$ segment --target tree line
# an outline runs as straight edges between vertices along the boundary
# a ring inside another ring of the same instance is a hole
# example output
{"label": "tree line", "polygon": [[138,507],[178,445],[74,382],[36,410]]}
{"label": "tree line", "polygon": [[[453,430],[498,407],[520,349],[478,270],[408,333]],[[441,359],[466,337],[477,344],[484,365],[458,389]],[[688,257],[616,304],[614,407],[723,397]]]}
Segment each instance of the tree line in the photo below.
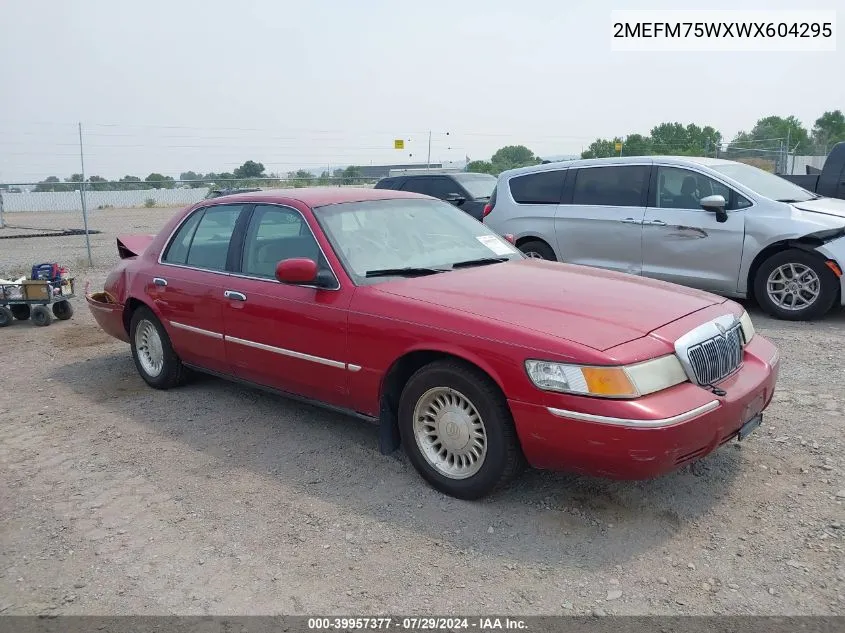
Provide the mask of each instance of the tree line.
{"label": "tree line", "polygon": [[[788,155],[826,155],[835,143],[845,140],[845,115],[839,109],[824,112],[809,130],[796,116],[767,116],[758,120],[750,131],[741,131],[726,143],[721,132],[710,125],[701,126],[694,123],[664,122],[652,128],[648,134],[633,133],[626,136],[594,140],[581,154],[581,158],[599,158],[616,156],[665,155],[712,156],[751,162],[772,170]],[[267,174],[263,163],[248,160],[232,172],[210,173],[203,174],[192,171],[181,172],[178,180],[154,171],[145,178],[129,175],[112,182],[95,174],[86,180],[87,190],[123,190],[184,187],[206,187],[210,182],[220,187],[281,186],[305,187],[315,185],[357,184],[363,180],[360,168],[355,165],[323,172],[318,176],[309,171],[302,169],[284,174]],[[499,149],[488,159],[468,162],[467,171],[497,175],[505,170],[542,163],[542,159],[524,145],[509,145]],[[53,175],[37,184],[35,191],[72,191],[79,188],[82,182],[82,174],[74,174],[63,180]]]}
{"label": "tree line", "polygon": [[[722,133],[710,125],[684,124],[677,122],[664,122],[652,128],[648,134],[635,133],[622,137],[594,140],[581,154],[581,158],[601,158],[617,156],[667,155],[712,156],[752,162],[773,168],[787,155],[826,155],[835,143],[845,141],[845,116],[841,110],[825,111],[809,130],[794,116],[767,116],[758,120],[750,131],[741,131],[726,143]],[[523,145],[502,147],[489,159],[469,162],[468,171],[496,174],[506,170],[541,163],[542,159]]]}
{"label": "tree line", "polygon": [[[360,168],[356,166],[335,169],[330,173],[326,169],[318,176],[311,172],[303,169],[289,172],[284,175],[273,173],[267,174],[264,164],[252,160],[248,160],[232,172],[210,172],[204,174],[192,171],[181,172],[178,180],[157,172],[151,173],[143,179],[137,176],[127,175],[116,181],[110,181],[98,175],[93,175],[85,179],[86,191],[116,191],[158,189],[172,189],[177,187],[200,188],[213,184],[222,188],[259,186],[285,186],[302,187],[315,185],[352,184],[360,181],[362,177]],[[63,180],[56,176],[51,176],[39,182],[34,190],[38,192],[53,192],[78,190],[83,182],[82,174],[73,174]]]}
{"label": "tree line", "polygon": [[695,124],[663,123],[653,128],[647,135],[636,134],[608,139],[596,139],[582,154],[582,158],[598,158],[622,155],[680,155],[715,156],[732,159],[758,159],[776,161],[784,155],[826,155],[835,143],[845,140],[845,116],[840,109],[825,112],[815,120],[813,127],[809,129],[795,116],[784,117],[773,115],[760,118],[749,131],[741,131],[725,144],[722,133],[709,125],[699,126]]}

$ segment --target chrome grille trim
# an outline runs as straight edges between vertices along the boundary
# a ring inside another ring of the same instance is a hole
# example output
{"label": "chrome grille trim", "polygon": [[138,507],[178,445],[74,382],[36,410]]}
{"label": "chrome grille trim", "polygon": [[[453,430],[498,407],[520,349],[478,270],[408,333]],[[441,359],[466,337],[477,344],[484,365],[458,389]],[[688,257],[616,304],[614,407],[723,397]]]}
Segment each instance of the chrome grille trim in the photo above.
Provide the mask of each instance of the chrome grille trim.
{"label": "chrome grille trim", "polygon": [[740,326],[736,326],[726,332],[724,336],[717,336],[692,346],[688,348],[689,360],[697,382],[701,384],[713,384],[725,378],[734,372],[740,366],[742,359],[742,338]]}
{"label": "chrome grille trim", "polygon": [[690,380],[696,384],[705,385],[715,384],[731,375],[742,365],[744,341],[740,322],[734,315],[728,314],[700,326],[680,338],[675,344],[676,353]]}

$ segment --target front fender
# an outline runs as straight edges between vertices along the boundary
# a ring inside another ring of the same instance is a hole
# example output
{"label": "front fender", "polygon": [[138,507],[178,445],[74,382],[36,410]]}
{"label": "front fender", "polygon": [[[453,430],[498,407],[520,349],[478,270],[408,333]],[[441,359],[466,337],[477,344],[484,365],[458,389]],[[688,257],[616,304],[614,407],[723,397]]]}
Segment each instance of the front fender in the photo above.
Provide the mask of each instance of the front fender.
{"label": "front fender", "polygon": [[845,277],[842,273],[845,269],[845,236],[844,236],[817,247],[816,251],[829,260],[833,260],[837,265],[839,269],[838,277],[840,285],[840,305],[845,305]]}

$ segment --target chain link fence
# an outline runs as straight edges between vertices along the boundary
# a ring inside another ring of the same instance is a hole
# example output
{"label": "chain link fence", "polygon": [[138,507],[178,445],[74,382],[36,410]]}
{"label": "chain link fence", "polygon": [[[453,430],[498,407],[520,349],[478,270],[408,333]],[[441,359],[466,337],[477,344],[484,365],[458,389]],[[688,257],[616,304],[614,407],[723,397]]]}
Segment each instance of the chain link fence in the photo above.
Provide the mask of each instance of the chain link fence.
{"label": "chain link fence", "polygon": [[117,256],[114,239],[120,233],[156,233],[177,209],[191,205],[204,199],[244,190],[301,188],[306,187],[373,187],[377,179],[351,176],[338,177],[290,178],[261,178],[224,180],[158,181],[60,181],[0,184],[0,278],[11,279],[27,273],[35,263],[56,261],[76,270],[107,268],[115,263]]}

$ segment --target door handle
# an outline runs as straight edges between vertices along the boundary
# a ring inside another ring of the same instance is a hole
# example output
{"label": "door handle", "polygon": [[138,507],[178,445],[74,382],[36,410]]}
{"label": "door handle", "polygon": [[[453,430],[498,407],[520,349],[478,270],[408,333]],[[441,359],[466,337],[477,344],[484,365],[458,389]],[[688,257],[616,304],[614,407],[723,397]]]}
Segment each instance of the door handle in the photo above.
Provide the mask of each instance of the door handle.
{"label": "door handle", "polygon": [[159,277],[155,277],[154,279],[153,277],[153,283],[157,286],[158,286],[162,287],[167,286],[167,280],[163,278]]}
{"label": "door handle", "polygon": [[229,299],[232,300],[244,302],[247,299],[246,295],[240,292],[229,290],[224,291],[224,296]]}
{"label": "door handle", "polygon": [[661,220],[653,220],[645,223],[654,226],[668,226],[666,225],[668,224]]}
{"label": "door handle", "polygon": [[630,217],[628,219],[627,217],[619,221],[623,223],[636,224],[641,224],[642,222]]}

